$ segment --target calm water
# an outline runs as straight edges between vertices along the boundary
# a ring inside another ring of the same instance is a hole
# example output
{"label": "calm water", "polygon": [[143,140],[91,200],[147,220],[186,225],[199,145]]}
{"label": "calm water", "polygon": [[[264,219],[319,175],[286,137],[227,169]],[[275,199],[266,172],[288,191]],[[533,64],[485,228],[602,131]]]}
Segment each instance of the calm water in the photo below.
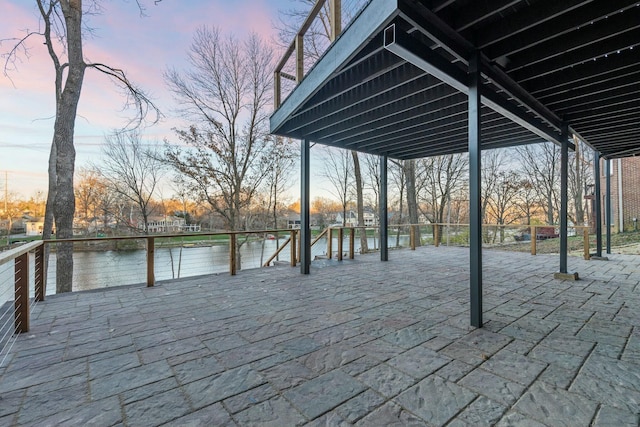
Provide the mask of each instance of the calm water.
{"label": "calm water", "polygon": [[[112,251],[80,252],[74,253],[74,264],[73,291],[96,289],[112,286],[146,283],[146,250],[133,250],[131,251]],[[217,245],[213,246],[174,248],[157,248],[155,254],[155,271],[156,281],[219,273],[227,274],[229,270],[229,252],[228,245]],[[277,241],[265,239],[264,244],[260,241],[248,242],[241,247],[241,255],[242,269],[258,268],[277,250]],[[13,299],[13,264],[0,266],[0,303]],[[49,263],[47,281],[47,295],[55,294],[55,280],[56,260],[55,253],[51,253]],[[317,242],[312,249],[312,257],[326,255],[327,241],[325,237]],[[287,246],[279,255],[278,260],[284,262],[290,262],[290,250]],[[368,244],[370,249],[379,247],[379,242],[369,237]],[[400,236],[400,244],[404,246],[408,245],[408,236]],[[389,247],[396,246],[396,237],[389,237]],[[33,255],[30,259],[30,274],[33,278]],[[356,252],[360,249],[359,239],[356,237],[355,248]],[[333,238],[333,251],[337,250],[337,239]],[[344,251],[348,252],[348,239],[344,240]],[[285,239],[280,239],[281,245]]]}

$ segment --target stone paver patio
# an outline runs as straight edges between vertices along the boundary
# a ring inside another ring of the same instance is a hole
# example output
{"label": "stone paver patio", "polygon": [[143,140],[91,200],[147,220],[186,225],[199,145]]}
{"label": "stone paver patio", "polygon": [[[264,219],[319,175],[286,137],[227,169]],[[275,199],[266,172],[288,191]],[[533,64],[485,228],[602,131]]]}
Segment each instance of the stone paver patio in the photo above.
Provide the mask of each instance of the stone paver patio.
{"label": "stone paver patio", "polygon": [[315,263],[309,276],[300,275],[298,269],[279,267],[162,283],[153,288],[129,287],[51,297],[34,308],[30,333],[20,336],[0,371],[0,425],[201,426],[377,426],[400,425],[423,426],[638,426],[640,406],[640,256],[615,255],[607,262],[569,258],[569,268],[580,273],[582,281],[565,282],[552,279],[558,264],[558,256],[485,251],[484,329],[468,327],[468,248],[426,248],[391,252],[389,263],[379,263],[377,254],[358,257],[353,261]]}

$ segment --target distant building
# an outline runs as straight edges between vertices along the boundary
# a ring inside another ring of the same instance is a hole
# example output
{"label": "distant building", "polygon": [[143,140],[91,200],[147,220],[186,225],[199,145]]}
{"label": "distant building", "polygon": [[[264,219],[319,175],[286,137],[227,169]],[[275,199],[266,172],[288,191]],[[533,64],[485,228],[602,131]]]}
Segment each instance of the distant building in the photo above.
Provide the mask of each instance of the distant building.
{"label": "distant building", "polygon": [[31,218],[24,221],[26,234],[28,236],[33,236],[42,235],[43,231],[44,223],[44,218]]}
{"label": "distant building", "polygon": [[191,232],[198,232],[202,230],[199,224],[187,224],[184,218],[172,216],[167,217],[157,217],[147,223],[147,229],[149,233],[168,233]]}
{"label": "distant building", "polygon": [[[611,188],[611,214],[613,230],[618,232],[638,229],[638,222],[640,219],[640,157],[631,157],[611,160],[611,174],[610,178]],[[602,192],[602,217],[603,225],[606,224],[605,206],[606,192],[606,161],[602,160],[600,169],[601,173],[600,179]]]}

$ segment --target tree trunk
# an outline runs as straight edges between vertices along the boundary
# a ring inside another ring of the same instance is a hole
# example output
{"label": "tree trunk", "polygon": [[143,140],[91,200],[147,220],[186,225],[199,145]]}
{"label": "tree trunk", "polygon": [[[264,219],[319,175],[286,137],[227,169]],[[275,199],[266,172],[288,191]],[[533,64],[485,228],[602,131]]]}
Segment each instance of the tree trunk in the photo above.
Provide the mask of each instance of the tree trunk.
{"label": "tree trunk", "polygon": [[[54,128],[54,143],[56,147],[56,164],[57,186],[53,211],[56,227],[56,235],[58,239],[73,238],[73,220],[75,212],[75,199],[73,181],[75,158],[74,135],[75,120],[86,66],[83,59],[82,46],[82,0],[71,0],[60,2],[62,9],[66,26],[68,57],[68,74],[58,103]],[[68,292],[72,291],[73,263],[73,244],[69,243],[57,244],[56,293]]]}
{"label": "tree trunk", "polygon": [[[364,225],[364,209],[363,188],[361,171],[359,159],[357,151],[351,150],[354,164],[354,173],[356,184],[357,208],[358,226],[363,227]],[[361,248],[360,253],[368,253],[368,246],[366,230],[367,229],[361,228],[360,231]]]}

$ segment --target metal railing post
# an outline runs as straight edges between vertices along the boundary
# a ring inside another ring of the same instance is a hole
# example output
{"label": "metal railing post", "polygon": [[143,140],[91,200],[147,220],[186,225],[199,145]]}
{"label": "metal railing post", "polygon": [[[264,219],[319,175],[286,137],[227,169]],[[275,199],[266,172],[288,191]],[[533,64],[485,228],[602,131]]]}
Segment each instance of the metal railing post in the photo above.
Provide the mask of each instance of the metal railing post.
{"label": "metal railing post", "polygon": [[237,240],[237,236],[234,232],[229,235],[230,237],[230,246],[229,261],[230,275],[236,275],[237,271],[236,262],[236,252]]}
{"label": "metal railing post", "polygon": [[35,273],[34,278],[35,298],[35,302],[44,301],[46,293],[46,278],[45,255],[45,243],[37,247],[35,251]]}
{"label": "metal railing post", "polygon": [[15,275],[14,281],[15,287],[15,299],[14,303],[15,313],[14,311],[15,329],[15,333],[23,333],[29,331],[29,282],[28,253],[25,253],[15,258],[15,268],[14,266]]}
{"label": "metal railing post", "polygon": [[154,265],[155,255],[154,257],[155,251],[155,241],[154,237],[147,237],[146,241],[147,251],[146,255],[147,271],[147,287],[153,287],[155,283],[155,270]]}
{"label": "metal railing post", "polygon": [[291,247],[290,250],[291,266],[294,267],[297,265],[297,234],[296,230],[292,229],[291,232],[291,239],[290,243]]}
{"label": "metal railing post", "polygon": [[343,239],[344,229],[345,228],[341,227],[338,230],[338,253],[337,260],[342,262],[343,258]]}
{"label": "metal railing post", "polygon": [[354,252],[355,240],[355,228],[351,227],[350,229],[349,244],[349,259],[354,259],[354,255],[355,251]]}

